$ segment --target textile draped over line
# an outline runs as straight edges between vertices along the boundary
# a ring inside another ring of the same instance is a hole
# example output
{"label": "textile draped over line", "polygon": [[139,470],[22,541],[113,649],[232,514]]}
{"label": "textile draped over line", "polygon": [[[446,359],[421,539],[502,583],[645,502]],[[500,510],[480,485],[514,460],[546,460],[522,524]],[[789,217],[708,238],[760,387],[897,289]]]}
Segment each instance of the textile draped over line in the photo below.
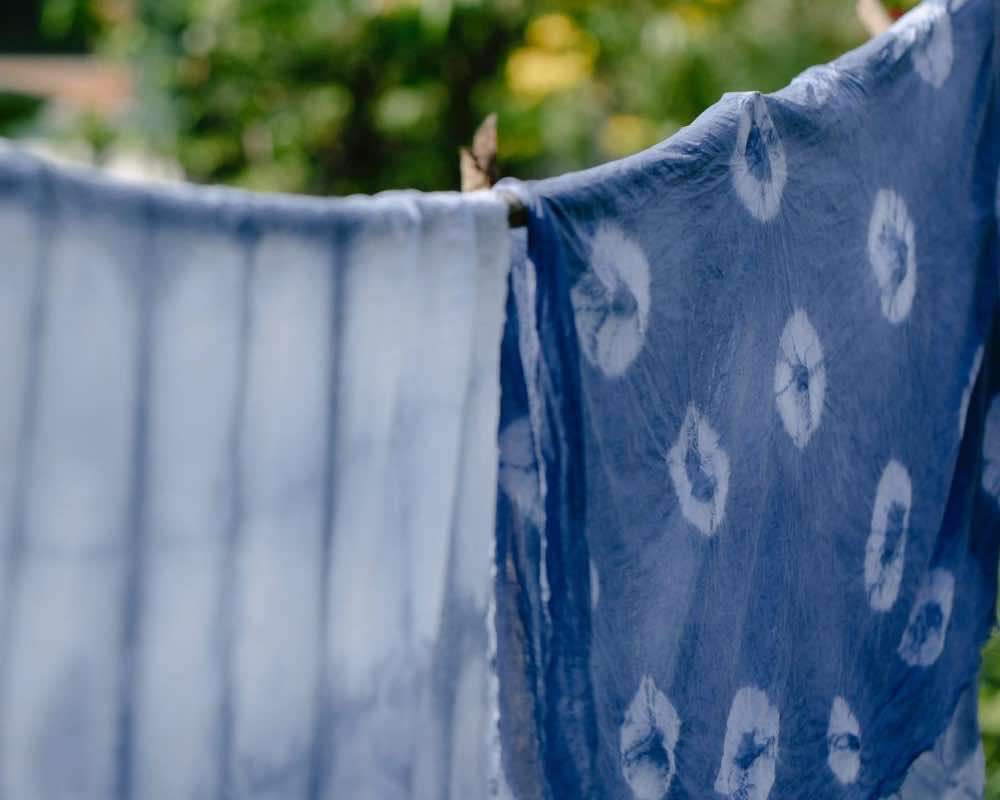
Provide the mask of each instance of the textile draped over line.
{"label": "textile draped over line", "polygon": [[928,0],[881,37],[830,65],[811,69],[775,95],[730,94],[677,136],[643,154],[583,173],[527,184],[508,182],[529,208],[527,253],[515,259],[503,356],[497,598],[504,768],[509,791],[520,800],[548,798],[860,798],[974,798],[983,792],[974,692],[979,650],[994,618],[1000,486],[1000,356],[995,326],[998,264],[995,210],[1000,131],[997,101],[997,9],[993,0]]}
{"label": "textile draped over line", "polygon": [[[509,185],[530,207],[528,233],[506,231],[506,207],[493,196],[398,193],[338,201],[256,197],[228,190],[123,188],[0,151],[0,776],[0,796],[19,800],[245,798],[388,800],[622,798],[953,800],[982,795],[974,689],[978,651],[994,616],[1000,487],[1000,354],[997,343],[997,173],[1000,162],[996,0],[928,0],[886,35],[772,95],[729,95],[680,135],[637,157],[553,181]],[[496,507],[496,593],[489,568]]]}
{"label": "textile draped over line", "polygon": [[12,151],[0,153],[0,735],[0,796],[12,798],[181,799],[206,798],[468,798],[485,796],[495,750],[495,699],[487,624],[495,495],[498,358],[508,258],[505,206],[492,196],[389,194],[366,200],[326,201],[257,198],[228,190],[133,190],[52,168]]}

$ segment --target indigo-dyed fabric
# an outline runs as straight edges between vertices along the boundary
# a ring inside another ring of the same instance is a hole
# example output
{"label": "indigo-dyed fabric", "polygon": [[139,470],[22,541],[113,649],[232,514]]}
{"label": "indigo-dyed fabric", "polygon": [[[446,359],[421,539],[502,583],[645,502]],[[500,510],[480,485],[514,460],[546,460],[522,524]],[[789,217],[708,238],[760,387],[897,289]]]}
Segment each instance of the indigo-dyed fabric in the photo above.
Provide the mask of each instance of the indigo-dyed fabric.
{"label": "indigo-dyed fabric", "polygon": [[702,799],[967,798],[983,791],[974,702],[979,650],[994,618],[1000,485],[1000,343],[993,332],[997,297],[996,197],[1000,125],[994,0],[925,2],[885,34],[829,65],[811,69],[777,94],[730,94],[677,136],[640,155],[587,172],[531,184],[508,184],[530,206],[526,258],[515,263],[503,365],[497,604],[505,787],[516,798]]}
{"label": "indigo-dyed fabric", "polygon": [[498,364],[508,260],[506,208],[493,196],[395,194],[347,201],[264,198],[220,189],[133,189],[66,172],[6,149],[0,163],[0,797],[21,800],[201,800],[231,798],[394,800],[485,797],[494,765],[495,697],[487,626],[497,462]]}

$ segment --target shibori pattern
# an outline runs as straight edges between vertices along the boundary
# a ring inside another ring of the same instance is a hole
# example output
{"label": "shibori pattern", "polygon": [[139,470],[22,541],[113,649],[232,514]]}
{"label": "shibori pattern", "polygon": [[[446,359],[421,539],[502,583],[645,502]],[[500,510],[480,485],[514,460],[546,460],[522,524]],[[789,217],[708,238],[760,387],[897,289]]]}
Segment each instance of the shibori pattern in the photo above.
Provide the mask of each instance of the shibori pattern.
{"label": "shibori pattern", "polygon": [[699,531],[708,537],[714,534],[724,518],[729,486],[730,466],[729,457],[720,445],[718,433],[692,403],[687,409],[678,439],[668,454],[669,473],[684,517]]}
{"label": "shibori pattern", "polygon": [[955,583],[953,574],[944,568],[934,568],[926,575],[920,587],[906,628],[899,646],[899,656],[910,665],[924,667],[934,664],[944,649],[945,638],[952,611]]}
{"label": "shibori pattern", "polygon": [[896,600],[903,575],[906,544],[912,501],[912,484],[906,468],[893,458],[886,466],[878,482],[872,514],[871,529],[867,544],[864,573],[865,588],[872,610],[886,611],[892,608]]}
{"label": "shibori pattern", "polygon": [[[496,425],[500,397],[498,347],[510,258],[506,207],[498,197],[402,193],[352,200],[262,197],[228,189],[131,187],[0,147],[0,496],[0,740],[0,796],[35,800],[395,798],[486,797],[491,782],[493,715],[489,630],[491,550],[497,492]],[[512,429],[505,483],[530,503],[518,429]]]}
{"label": "shibori pattern", "polygon": [[774,783],[779,749],[780,714],[762,689],[751,686],[741,688],[733,699],[727,722],[722,757],[715,783],[715,791],[727,797],[742,800],[766,800]]}
{"label": "shibori pattern", "polygon": [[591,245],[590,268],[576,283],[571,294],[579,340],[588,359],[608,377],[619,377],[627,370],[643,347],[650,304],[650,266],[640,247],[619,228],[607,224],[596,231]]}
{"label": "shibori pattern", "polygon": [[827,64],[809,68],[794,79],[789,88],[795,92],[795,97],[806,104],[813,106],[823,106],[835,94],[838,84],[842,77],[835,66]]}
{"label": "shibori pattern", "polygon": [[828,765],[839,782],[846,785],[855,782],[860,769],[860,725],[844,698],[838,696],[833,701],[827,735],[828,751]]}
{"label": "shibori pattern", "polygon": [[741,107],[735,149],[732,156],[731,171],[733,184],[740,199],[750,214],[758,220],[764,222],[771,220],[778,214],[788,173],[784,148],[764,98],[758,93],[752,93],[746,98]]}
{"label": "shibori pattern", "polygon": [[805,312],[797,309],[792,315],[783,330],[779,342],[779,357],[775,368],[774,387],[776,405],[785,430],[799,449],[804,448],[819,425],[824,405],[826,386],[826,373],[823,360],[823,350],[816,332]]}
{"label": "shibori pattern", "polygon": [[640,800],[658,800],[667,794],[676,771],[675,749],[679,738],[681,723],[675,709],[650,676],[645,676],[627,710],[620,734],[620,747],[622,770],[634,797]]}
{"label": "shibori pattern", "polygon": [[924,3],[911,12],[899,29],[893,45],[896,58],[908,50],[911,54],[914,68],[921,78],[935,88],[941,88],[950,75],[954,59],[954,49],[951,17],[946,1]]}
{"label": "shibori pattern", "polygon": [[876,196],[869,228],[868,251],[871,264],[878,285],[882,312],[886,319],[895,324],[904,320],[910,312],[916,290],[917,260],[915,250],[915,228],[903,198],[892,189],[881,189]]}
{"label": "shibori pattern", "polygon": [[499,486],[523,516],[528,519],[538,528],[542,525],[544,517],[537,465],[529,418],[525,415],[511,422],[499,434],[499,467],[498,474]]}
{"label": "shibori pattern", "polygon": [[[690,139],[715,146],[707,178],[683,161],[699,151],[685,142],[663,146],[664,154],[680,154],[662,173],[685,182],[680,199],[697,207],[705,194],[724,193],[743,238],[732,246],[729,262],[690,265],[698,278],[677,278],[699,253],[683,246],[684,230],[664,247],[641,219],[645,211],[609,213],[608,208],[631,208],[631,197],[587,205],[601,191],[591,184],[545,224],[567,228],[569,292],[584,407],[588,492],[603,492],[594,515],[619,549],[634,525],[645,525],[641,505],[653,506],[658,531],[642,529],[634,570],[650,583],[658,579],[659,559],[704,565],[699,580],[712,584],[712,567],[759,535],[751,514],[771,499],[747,508],[747,486],[760,486],[757,451],[747,453],[745,431],[734,431],[731,400],[746,417],[738,424],[754,430],[788,483],[822,480],[815,464],[833,461],[842,472],[864,455],[862,514],[836,532],[836,568],[851,569],[846,595],[896,668],[931,677],[940,667],[957,614],[959,569],[928,549],[927,469],[906,447],[879,441],[879,451],[860,454],[870,443],[848,431],[855,390],[838,367],[845,343],[836,304],[877,342],[866,369],[887,372],[884,402],[891,404],[892,383],[919,345],[915,321],[935,302],[932,247],[941,227],[929,218],[919,184],[887,169],[853,185],[849,219],[840,185],[830,188],[829,209],[852,253],[822,285],[823,297],[809,281],[810,260],[775,269],[766,261],[744,263],[744,251],[774,253],[786,229],[808,226],[795,202],[818,187],[796,184],[806,138],[823,138],[796,116],[855,101],[849,90],[866,93],[856,60],[810,69],[779,98],[752,92],[730,99],[725,126],[696,128]],[[623,606],[636,628],[634,673],[626,681],[615,667],[598,703],[610,707],[600,745],[618,750],[599,757],[617,777],[594,770],[619,794],[641,800],[696,796],[705,777],[686,778],[688,737],[712,738],[710,790],[730,800],[762,800],[781,795],[783,765],[800,760],[793,732],[802,715],[751,657],[724,692],[729,713],[711,718],[684,696],[683,666],[666,667],[651,656],[655,645],[666,648],[688,632],[672,630],[669,618],[680,590],[670,586],[621,592],[624,556],[599,541],[585,560],[596,636],[604,636]],[[914,74],[907,88],[928,104],[953,89],[961,66],[955,13],[971,13],[968,0],[930,0],[902,19],[863,56],[870,71],[881,79],[896,67]],[[810,778],[828,787],[816,796],[876,797],[865,792],[884,777],[878,759],[879,738],[865,692],[842,675],[822,699],[824,765]],[[983,433],[977,477],[984,495],[1000,500],[1000,399],[977,405],[975,388],[987,356],[981,335],[964,347],[941,435],[956,451],[972,419]],[[740,296],[729,308],[726,290],[754,271],[765,273],[766,292],[786,303],[755,316],[756,296]],[[509,445],[523,435],[516,421],[502,433],[507,492],[518,502],[517,473],[528,466]],[[767,396],[746,389],[745,372],[759,368],[740,359],[752,347],[768,353]],[[657,484],[650,493],[631,490],[640,468],[656,462]],[[752,595],[732,618],[747,629],[766,624],[754,616]],[[951,783],[975,786],[976,758],[970,753]],[[601,414],[627,429],[624,437],[594,431]],[[635,609],[635,594],[660,596],[665,608]],[[614,472],[617,458],[634,470],[627,478]],[[676,308],[657,305],[660,297],[678,297]],[[601,177],[626,182],[622,172],[608,170]],[[607,641],[598,657],[616,661]],[[760,569],[781,581],[781,568]],[[852,286],[855,294],[840,298],[841,287]],[[655,382],[676,363],[677,374]]]}

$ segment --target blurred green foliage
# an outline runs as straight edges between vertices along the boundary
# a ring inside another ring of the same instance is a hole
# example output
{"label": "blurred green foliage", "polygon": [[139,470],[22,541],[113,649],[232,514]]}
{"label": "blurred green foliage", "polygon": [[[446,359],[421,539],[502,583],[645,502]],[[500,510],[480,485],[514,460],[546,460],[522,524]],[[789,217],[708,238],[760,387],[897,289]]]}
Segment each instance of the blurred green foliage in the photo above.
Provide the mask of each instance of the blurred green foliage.
{"label": "blurred green foliage", "polygon": [[[501,171],[521,177],[538,177],[580,168],[639,150],[673,133],[728,91],[778,89],[805,67],[832,59],[866,38],[847,0],[307,0],[39,0],[36,8],[7,15],[0,29],[0,52],[77,52],[91,50],[131,60],[140,78],[136,108],[120,119],[39,115],[38,100],[0,94],[0,132],[84,138],[97,151],[136,146],[177,161],[191,180],[235,184],[258,189],[335,194],[396,188],[445,189],[458,187],[457,147],[470,141],[478,122],[491,111],[499,111]],[[981,690],[981,713],[989,775],[987,799],[1000,800],[1000,637],[986,647]],[[913,5],[913,0],[893,0],[897,10]]]}
{"label": "blurred green foliage", "polygon": [[807,66],[830,59],[863,41],[864,34],[847,0],[302,0],[41,0],[43,24],[70,32],[98,50],[134,61],[141,79],[138,108],[126,118],[104,121],[112,136],[90,120],[87,130],[99,147],[135,142],[176,159],[192,180],[232,183],[255,188],[329,194],[407,187],[426,189],[455,188],[458,182],[457,148],[470,140],[477,123],[491,111],[499,111],[501,171],[523,177],[543,176],[583,167],[633,152],[668,136],[728,91],[778,88]]}
{"label": "blurred green foliage", "polygon": [[[103,23],[93,14],[90,4],[76,0],[45,0],[44,3],[17,2],[5,3],[0,21],[0,53],[58,53],[63,54],[87,52],[103,35]],[[42,101],[37,98],[0,92],[0,135],[11,136],[29,127],[41,109]]]}
{"label": "blurred green foliage", "polygon": [[398,187],[453,188],[457,185],[457,148],[470,140],[477,123],[490,111],[500,112],[500,158],[505,173],[538,177],[588,165],[646,147],[689,121],[728,89],[777,88],[806,65],[831,58],[863,39],[860,27],[843,3],[812,0],[635,0],[627,2],[488,0],[149,0],[137,26],[117,41],[143,63],[148,98],[158,96],[160,114],[146,120],[162,146],[176,155],[193,179],[232,182],[253,187],[336,194]]}
{"label": "blurred green foliage", "polygon": [[984,800],[1000,800],[1000,634],[994,633],[983,652],[983,660],[980,679],[979,706],[980,723],[987,766],[987,782]]}

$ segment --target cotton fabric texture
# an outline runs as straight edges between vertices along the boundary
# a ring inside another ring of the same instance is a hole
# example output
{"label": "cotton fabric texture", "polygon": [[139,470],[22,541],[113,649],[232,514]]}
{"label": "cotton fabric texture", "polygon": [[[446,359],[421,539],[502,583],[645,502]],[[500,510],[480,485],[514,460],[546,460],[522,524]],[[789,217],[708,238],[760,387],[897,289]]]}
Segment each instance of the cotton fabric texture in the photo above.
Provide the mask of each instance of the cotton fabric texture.
{"label": "cotton fabric texture", "polygon": [[529,207],[527,242],[515,262],[503,359],[497,598],[505,791],[520,800],[548,798],[698,799],[961,798],[981,796],[983,782],[973,699],[980,650],[994,619],[997,565],[1000,428],[997,338],[997,11],[993,0],[923,3],[885,34],[831,64],[811,69],[776,94],[731,94],[670,140],[640,155],[583,173],[528,184],[506,183]]}
{"label": "cotton fabric texture", "polygon": [[498,359],[508,258],[505,206],[493,196],[389,194],[371,199],[334,201],[259,197],[227,190],[130,188],[56,168],[7,148],[0,156],[0,764],[0,795],[27,800],[251,798],[469,798],[486,796],[495,760],[495,697],[488,620],[497,457]]}

